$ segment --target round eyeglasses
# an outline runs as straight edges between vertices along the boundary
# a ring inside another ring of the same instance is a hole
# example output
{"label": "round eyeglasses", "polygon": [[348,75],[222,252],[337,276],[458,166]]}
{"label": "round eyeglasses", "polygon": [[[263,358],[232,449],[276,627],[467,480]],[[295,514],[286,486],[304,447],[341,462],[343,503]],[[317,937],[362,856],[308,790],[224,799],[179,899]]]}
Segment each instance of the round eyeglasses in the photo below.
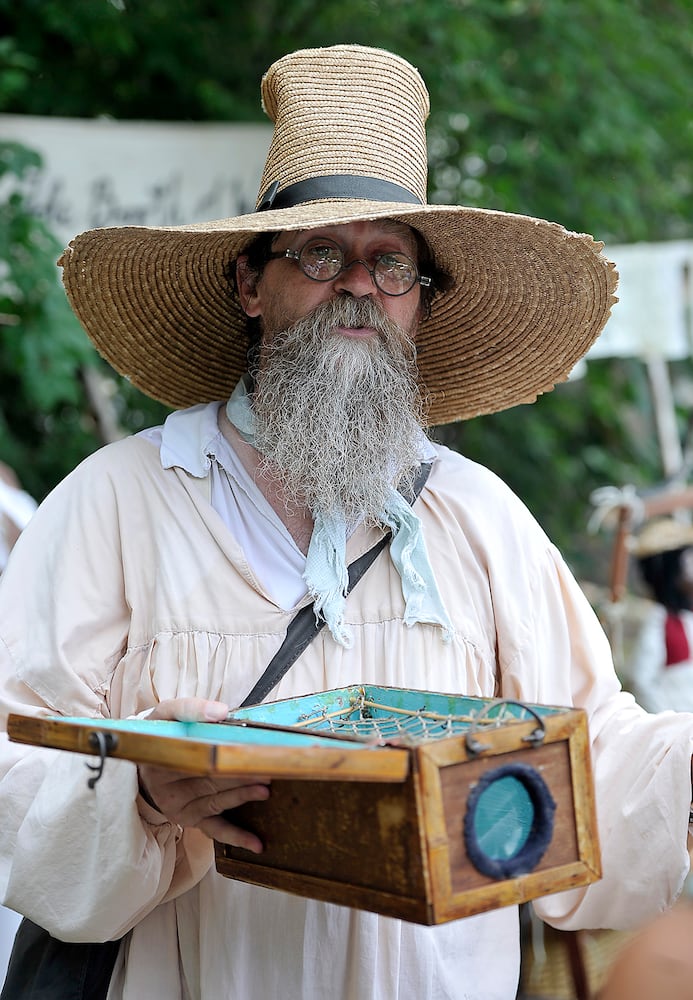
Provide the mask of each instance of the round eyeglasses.
{"label": "round eyeglasses", "polygon": [[405,254],[397,251],[386,252],[372,257],[373,267],[369,267],[368,262],[362,259],[356,259],[345,264],[344,253],[339,245],[327,239],[314,238],[309,240],[298,250],[288,249],[268,254],[268,259],[287,259],[295,261],[307,277],[314,281],[323,282],[332,281],[341,273],[357,263],[363,265],[380,291],[389,296],[398,296],[408,293],[417,283],[426,288],[432,285],[432,277],[421,276],[414,261]]}

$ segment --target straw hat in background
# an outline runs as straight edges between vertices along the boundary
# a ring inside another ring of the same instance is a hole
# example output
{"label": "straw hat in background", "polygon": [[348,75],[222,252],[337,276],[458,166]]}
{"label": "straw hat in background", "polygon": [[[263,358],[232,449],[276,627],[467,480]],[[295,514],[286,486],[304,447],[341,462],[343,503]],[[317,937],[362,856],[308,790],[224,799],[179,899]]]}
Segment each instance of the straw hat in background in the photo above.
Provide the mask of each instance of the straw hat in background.
{"label": "straw hat in background", "polygon": [[587,235],[572,233],[557,224],[520,215],[467,207],[426,204],[427,156],[425,127],[430,98],[419,72],[403,59],[382,49],[351,45],[295,51],[274,62],[262,80],[263,106],[275,127],[253,214],[178,227],[117,227],[91,230],[74,238],[59,261],[70,304],[97,348],[113,367],[148,395],[176,408],[227,397],[246,366],[246,319],[232,291],[229,275],[233,261],[258,234],[370,220],[393,219],[414,227],[426,240],[438,269],[449,277],[447,290],[439,290],[417,337],[419,375],[431,400],[429,424],[440,424],[529,402],[564,379],[597,338],[609,315],[617,279],[613,265],[601,253],[602,246]]}
{"label": "straw hat in background", "polygon": [[628,543],[629,552],[636,558],[644,558],[675,550],[693,546],[693,525],[672,517],[662,517],[648,521],[636,535],[631,536]]}

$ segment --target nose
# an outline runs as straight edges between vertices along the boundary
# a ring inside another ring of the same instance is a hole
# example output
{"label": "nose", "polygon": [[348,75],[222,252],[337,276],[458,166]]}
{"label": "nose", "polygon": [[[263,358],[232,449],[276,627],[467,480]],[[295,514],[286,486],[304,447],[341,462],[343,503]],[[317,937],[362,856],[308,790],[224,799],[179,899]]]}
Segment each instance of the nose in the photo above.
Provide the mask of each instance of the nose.
{"label": "nose", "polygon": [[378,290],[371,270],[368,266],[367,262],[361,259],[355,259],[344,265],[344,268],[334,280],[335,291],[345,291],[357,298],[373,294]]}

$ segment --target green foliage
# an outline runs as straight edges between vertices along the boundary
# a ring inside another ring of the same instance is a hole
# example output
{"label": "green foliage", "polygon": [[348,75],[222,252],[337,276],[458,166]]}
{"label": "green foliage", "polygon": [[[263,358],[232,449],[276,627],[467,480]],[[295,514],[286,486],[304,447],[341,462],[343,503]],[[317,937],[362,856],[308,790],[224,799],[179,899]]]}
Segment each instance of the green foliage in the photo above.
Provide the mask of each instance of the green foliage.
{"label": "green foliage", "polygon": [[631,484],[639,488],[646,487],[661,476],[654,421],[646,373],[641,361],[630,359],[615,363],[605,360],[590,362],[582,377],[567,382],[532,404],[436,429],[434,438],[464,453],[497,472],[526,503],[559,547],[566,553],[577,572],[590,575],[597,569],[602,580],[607,576],[606,556],[603,539],[586,536],[585,531],[591,512],[589,497],[592,490],[606,484]]}
{"label": "green foliage", "polygon": [[[55,264],[62,248],[43,223],[27,211],[19,182],[42,165],[38,154],[15,143],[0,142],[0,183],[6,195],[0,201],[0,456],[17,471],[24,487],[39,499],[79,461],[103,443],[79,373],[87,366],[102,366],[99,358],[68,305]],[[137,405],[139,395],[132,387],[122,383],[118,411],[124,425],[136,430],[146,418]],[[145,400],[144,409],[150,413],[155,404]]]}
{"label": "green foliage", "polygon": [[572,229],[589,231],[613,242],[661,239],[691,235],[691,158],[693,143],[689,88],[693,33],[690,0],[580,0],[320,0],[265,0],[260,4],[232,4],[199,0],[0,0],[6,35],[0,43],[0,111],[28,114],[174,120],[262,120],[257,82],[271,61],[292,48],[346,42],[382,45],[402,54],[420,68],[431,92],[431,200],[473,204],[556,219]]}
{"label": "green foliage", "polygon": [[[201,0],[0,0],[5,35],[0,41],[0,112],[129,119],[262,121],[258,81],[272,60],[295,48],[354,41],[395,50],[419,67],[431,93],[429,189],[431,201],[468,204],[548,218],[611,243],[693,237],[693,119],[689,85],[693,38],[690,0],[379,0],[267,0],[250,4]],[[607,483],[652,484],[661,474],[646,379],[641,365],[635,361],[591,363],[586,377],[558,388],[535,404],[440,430],[445,439],[496,470],[524,499],[577,566],[588,560],[584,532],[590,488]],[[82,338],[50,280],[48,235],[25,220],[28,260],[44,255],[31,280],[16,249],[13,279],[22,295],[22,338],[16,326],[2,326],[2,382],[7,381],[7,365],[23,367],[20,390],[4,387],[5,426],[10,412],[16,425],[31,429],[38,455],[43,437],[61,441],[50,476],[67,467],[95,438],[80,386],[69,386],[69,366],[81,363]],[[122,381],[113,381],[122,424],[129,428],[159,414]],[[20,315],[18,304],[3,300],[1,312]],[[690,363],[676,374],[690,381]],[[0,426],[0,446],[8,442],[5,427]],[[10,200],[4,213],[22,208]],[[684,429],[687,407],[678,412]]]}
{"label": "green foliage", "polygon": [[[77,403],[74,375],[75,365],[89,356],[88,343],[70,312],[58,285],[54,266],[60,247],[42,223],[24,211],[22,194],[14,191],[0,208],[0,257],[7,268],[0,292],[0,305],[3,315],[3,344],[6,367],[23,373],[23,388],[29,405],[52,409],[60,402]],[[40,167],[38,155],[14,143],[0,144],[0,177],[11,173],[20,178],[30,169]],[[52,338],[51,331],[63,327],[64,337]]]}
{"label": "green foliage", "polygon": [[[440,151],[432,162],[432,200],[454,200],[554,219],[575,230],[593,232],[600,238],[622,243],[691,235],[691,215],[683,210],[692,193],[690,167],[693,139],[688,80],[693,44],[689,0],[654,5],[618,0],[519,2],[464,4],[466,30],[453,33],[456,50],[444,65],[432,123]],[[451,115],[448,102],[441,100],[444,91],[463,96],[462,106]]]}
{"label": "green foliage", "polygon": [[[96,437],[85,439],[76,419],[81,404],[79,383],[75,377],[75,369],[94,353],[68,306],[59,284],[55,264],[60,248],[42,223],[26,212],[21,194],[12,181],[41,166],[38,155],[13,143],[0,143],[0,181],[9,193],[0,205],[0,453],[7,462],[20,471],[25,486],[32,492],[42,493],[44,476],[59,473],[65,468],[64,462],[76,459],[96,447]],[[53,422],[59,429],[61,453],[57,463],[54,448],[44,446],[45,428]],[[64,432],[68,425],[78,434],[65,437]]]}

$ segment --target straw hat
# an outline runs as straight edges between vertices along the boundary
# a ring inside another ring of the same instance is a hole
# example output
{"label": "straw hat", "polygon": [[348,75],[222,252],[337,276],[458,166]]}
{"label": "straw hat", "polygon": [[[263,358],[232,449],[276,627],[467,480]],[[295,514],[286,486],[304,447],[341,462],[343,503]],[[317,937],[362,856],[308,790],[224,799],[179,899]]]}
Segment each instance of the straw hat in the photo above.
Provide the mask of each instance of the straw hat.
{"label": "straw hat", "polygon": [[426,204],[427,162],[425,123],[429,109],[429,95],[418,71],[402,58],[380,49],[351,45],[295,51],[272,64],[262,81],[263,108],[275,124],[255,213],[206,223],[172,227],[122,227],[91,230],[74,238],[59,261],[70,304],[97,348],[110,364],[148,395],[176,408],[227,397],[246,366],[245,317],[230,290],[227,267],[259,233],[391,218],[415,227],[427,241],[438,267],[452,277],[451,290],[438,294],[417,338],[420,377],[432,399],[428,422],[440,424],[529,402],[564,379],[596,339],[608,317],[617,280],[613,265],[601,255],[602,244],[551,222],[484,209]]}
{"label": "straw hat", "polygon": [[662,517],[650,521],[641,529],[637,535],[631,537],[628,547],[631,553],[637,558],[644,558],[666,552],[693,546],[693,525],[670,517]]}

